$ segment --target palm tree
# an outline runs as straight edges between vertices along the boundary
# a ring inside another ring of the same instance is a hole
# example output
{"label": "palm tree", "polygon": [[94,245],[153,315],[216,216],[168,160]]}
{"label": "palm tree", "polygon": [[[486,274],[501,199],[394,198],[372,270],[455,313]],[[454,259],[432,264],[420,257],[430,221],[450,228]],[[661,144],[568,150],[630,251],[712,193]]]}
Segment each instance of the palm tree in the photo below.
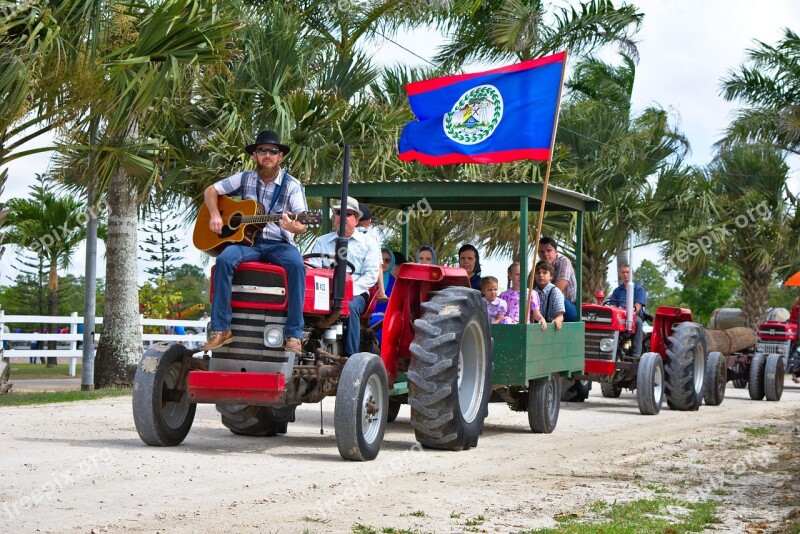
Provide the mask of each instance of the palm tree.
{"label": "palm tree", "polygon": [[749,67],[742,64],[737,71],[731,71],[722,82],[722,95],[728,101],[739,100],[750,106],[738,112],[736,119],[729,126],[721,144],[727,146],[736,142],[758,141],[771,143],[783,150],[796,154],[800,153],[800,104],[797,99],[800,94],[800,36],[787,28],[782,39],[774,46],[757,40],[758,47],[748,50]]}
{"label": "palm tree", "polygon": [[623,5],[617,9],[609,0],[591,0],[574,7],[555,8],[540,0],[454,0],[442,13],[438,23],[451,37],[450,42],[443,46],[436,58],[437,63],[452,68],[459,68],[470,61],[491,62],[523,61],[565,49],[577,57],[590,53],[603,46],[613,44],[632,57],[636,57],[636,47],[632,38],[641,25],[643,15],[634,5]]}
{"label": "palm tree", "polygon": [[[6,204],[9,212],[3,234],[5,241],[36,253],[48,271],[49,315],[58,316],[58,270],[69,268],[72,256],[86,235],[84,204],[71,196],[57,197],[52,191],[48,180],[42,175],[38,175],[39,185],[31,186],[31,198],[13,198]],[[48,366],[56,366],[56,358],[48,358]],[[55,324],[48,327],[51,333],[55,333]],[[51,342],[54,349],[55,342]]]}
{"label": "palm tree", "polygon": [[[96,146],[89,147],[97,157],[84,175],[93,177],[92,185],[99,195],[105,195],[110,211],[108,226],[105,317],[103,335],[97,350],[95,386],[103,388],[118,384],[129,385],[132,380],[132,370],[141,353],[141,341],[138,323],[137,256],[137,210],[154,187],[162,187],[163,171],[171,156],[171,147],[160,133],[165,121],[180,102],[191,99],[194,81],[203,68],[214,68],[231,53],[227,48],[236,26],[226,5],[206,0],[168,0],[155,4],[142,0],[106,4],[102,17],[105,24],[91,78],[99,92],[90,112],[103,126]],[[82,157],[87,151],[86,134],[74,130],[74,137],[65,140],[73,150],[63,155],[59,165],[62,170],[76,168],[76,155]],[[85,179],[70,182],[79,189],[90,184]]]}

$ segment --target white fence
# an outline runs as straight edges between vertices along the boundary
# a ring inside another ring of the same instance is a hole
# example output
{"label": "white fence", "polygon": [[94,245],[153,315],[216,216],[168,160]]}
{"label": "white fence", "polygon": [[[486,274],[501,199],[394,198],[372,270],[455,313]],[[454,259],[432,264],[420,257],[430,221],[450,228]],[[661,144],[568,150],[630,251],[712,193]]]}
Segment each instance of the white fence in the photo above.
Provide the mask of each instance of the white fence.
{"label": "white fence", "polygon": [[[45,357],[69,358],[69,376],[75,376],[77,360],[82,358],[83,350],[77,347],[78,343],[83,341],[83,333],[78,333],[78,324],[83,325],[85,319],[74,312],[69,316],[54,317],[50,316],[6,315],[0,309],[0,341],[7,342],[10,348],[3,351],[3,357],[15,359]],[[189,346],[199,345],[206,341],[205,328],[208,320],[182,320],[146,319],[140,315],[139,320],[142,339],[146,348],[154,342],[165,341],[179,341]],[[144,326],[182,327],[194,329],[198,334],[179,335],[175,334],[144,334]],[[38,329],[41,324],[69,325],[70,333],[32,333],[23,331]],[[41,349],[30,349],[31,343],[56,341],[58,345],[55,350]],[[32,325],[28,328],[22,327],[23,332],[5,332],[3,326],[8,323]],[[95,317],[95,324],[103,324],[103,317]],[[94,334],[95,344],[99,339],[101,334]],[[25,347],[19,347],[19,343],[24,343]],[[4,342],[0,346],[5,346]]]}

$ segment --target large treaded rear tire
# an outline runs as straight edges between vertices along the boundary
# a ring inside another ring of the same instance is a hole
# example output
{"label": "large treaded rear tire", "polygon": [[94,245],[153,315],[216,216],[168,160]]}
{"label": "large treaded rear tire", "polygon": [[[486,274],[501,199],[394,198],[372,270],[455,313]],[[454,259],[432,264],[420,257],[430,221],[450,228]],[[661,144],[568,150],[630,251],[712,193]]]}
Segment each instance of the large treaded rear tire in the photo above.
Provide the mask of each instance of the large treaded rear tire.
{"label": "large treaded rear tire", "polygon": [[189,402],[189,395],[184,381],[184,392],[178,402],[165,400],[164,396],[174,391],[180,377],[185,353],[192,353],[182,345],[159,343],[147,349],[138,363],[133,385],[132,404],[134,420],[137,431],[143,442],[152,446],[176,446],[183,442],[192,425],[196,409],[196,403]]}
{"label": "large treaded rear tire", "polygon": [[697,410],[703,401],[703,390],[706,360],[706,345],[704,328],[699,323],[685,322],[676,325],[668,339],[667,350],[667,359],[665,367],[665,395],[670,409],[682,411]]}
{"label": "large treaded rear tire", "polygon": [[415,336],[410,346],[412,357],[408,372],[408,402],[411,408],[411,424],[415,431],[416,439],[425,447],[448,450],[465,450],[477,445],[488,411],[488,402],[491,392],[492,360],[492,343],[487,309],[480,293],[470,288],[450,286],[431,294],[430,300],[422,305],[422,316],[414,322]]}
{"label": "large treaded rear tire", "polygon": [[704,401],[707,406],[718,406],[723,402],[727,383],[727,365],[725,356],[721,353],[716,351],[710,353],[708,356],[705,379],[704,390]]}
{"label": "large treaded rear tire", "polygon": [[749,366],[748,389],[749,396],[753,400],[762,400],[765,395],[764,383],[766,360],[766,354],[758,353],[753,355]]}
{"label": "large treaded rear tire", "polygon": [[767,401],[779,401],[782,395],[785,375],[785,368],[783,355],[777,354],[771,354],[767,356],[765,367],[764,387],[765,395]]}
{"label": "large treaded rear tire", "polygon": [[239,435],[261,437],[273,437],[287,432],[288,423],[295,421],[295,405],[283,407],[255,406],[243,404],[217,404],[216,409],[222,415],[222,424],[233,433]]}
{"label": "large treaded rear tire", "polygon": [[577,380],[573,378],[565,378],[561,377],[561,401],[568,402],[582,402],[588,398],[591,390],[591,382],[587,380]]}

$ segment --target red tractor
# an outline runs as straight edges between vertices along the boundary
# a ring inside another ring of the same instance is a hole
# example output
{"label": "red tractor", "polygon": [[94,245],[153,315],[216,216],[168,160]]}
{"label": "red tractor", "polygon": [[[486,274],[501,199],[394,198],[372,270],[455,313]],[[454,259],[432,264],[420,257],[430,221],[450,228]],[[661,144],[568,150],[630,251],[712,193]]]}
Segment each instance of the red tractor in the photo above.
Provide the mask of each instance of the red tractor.
{"label": "red tractor", "polygon": [[[334,424],[336,441],[341,457],[350,460],[372,460],[378,455],[387,423],[390,391],[399,373],[407,372],[411,423],[421,444],[436,449],[463,450],[477,445],[488,410],[492,372],[492,342],[487,310],[479,291],[471,289],[464,269],[437,266],[403,265],[390,298],[383,326],[383,346],[378,349],[368,329],[362,329],[362,351],[347,357],[343,355],[343,324],[353,292],[349,272],[338,285],[333,270],[307,266],[302,355],[283,351],[283,328],[287,306],[285,270],[280,266],[253,262],[240,264],[233,278],[233,343],[197,358],[181,344],[159,344],[147,350],[137,366],[133,396],[133,412],[137,431],[146,445],[175,447],[185,439],[192,425],[197,403],[215,403],[225,426],[237,435],[262,436],[285,434],[299,404],[320,401],[327,396],[335,396]],[[365,314],[374,308],[374,297]]]}
{"label": "red tractor", "polygon": [[586,330],[585,365],[584,374],[575,376],[576,382],[583,380],[600,382],[603,396],[613,398],[619,397],[623,389],[636,390],[640,412],[645,415],[659,414],[664,396],[669,407],[676,410],[697,410],[703,400],[706,353],[705,333],[702,325],[692,322],[691,311],[683,308],[659,307],[655,316],[648,350],[646,342],[645,351],[639,358],[631,355],[632,336],[636,325],[626,314],[626,308],[599,304],[582,304],[582,317]]}

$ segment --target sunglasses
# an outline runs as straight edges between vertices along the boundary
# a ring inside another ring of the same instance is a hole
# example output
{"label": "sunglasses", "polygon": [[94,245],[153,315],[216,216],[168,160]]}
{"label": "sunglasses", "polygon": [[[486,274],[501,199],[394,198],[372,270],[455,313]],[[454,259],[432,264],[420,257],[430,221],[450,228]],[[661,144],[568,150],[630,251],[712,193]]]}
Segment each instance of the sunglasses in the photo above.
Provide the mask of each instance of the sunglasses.
{"label": "sunglasses", "polygon": [[262,156],[268,154],[275,156],[281,152],[280,149],[271,147],[270,148],[264,147],[260,147],[255,149],[255,153]]}
{"label": "sunglasses", "polygon": [[[355,217],[355,212],[353,211],[348,210],[347,212],[346,210],[346,216],[351,217],[349,216]],[[340,214],[340,210],[338,209],[333,209],[334,215],[339,216]]]}

